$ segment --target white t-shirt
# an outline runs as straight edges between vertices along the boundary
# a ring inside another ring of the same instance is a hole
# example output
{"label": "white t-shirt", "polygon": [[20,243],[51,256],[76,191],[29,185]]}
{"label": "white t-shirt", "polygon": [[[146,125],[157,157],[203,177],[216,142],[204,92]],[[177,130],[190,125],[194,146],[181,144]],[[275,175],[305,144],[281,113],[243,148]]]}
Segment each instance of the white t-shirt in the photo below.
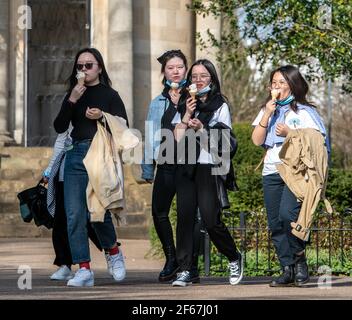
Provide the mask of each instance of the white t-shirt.
{"label": "white t-shirt", "polygon": [[[222,103],[224,104],[218,109],[214,112],[213,116],[209,122],[209,126],[211,127],[215,125],[216,123],[221,122],[228,126],[228,127],[232,128],[231,117],[228,105],[226,103]],[[203,149],[201,149],[200,154],[197,160],[197,163],[204,164],[214,164],[213,160],[210,153]],[[181,116],[179,112],[177,112],[172,121],[172,124],[175,125],[181,122]],[[196,111],[195,116],[197,117],[200,111]]]}
{"label": "white t-shirt", "polygon": [[[319,130],[318,126],[315,123],[307,111],[303,109],[298,109],[297,113],[291,110],[286,114],[285,119],[285,124],[291,129],[311,128]],[[277,171],[276,164],[282,163],[279,157],[279,153],[282,147],[282,143],[274,146],[272,148],[268,148],[264,160],[264,165],[262,173],[263,176],[279,172]],[[257,126],[262,118],[265,111],[262,109],[257,116],[253,122],[251,126]],[[271,118],[270,118],[268,123],[270,123]]]}

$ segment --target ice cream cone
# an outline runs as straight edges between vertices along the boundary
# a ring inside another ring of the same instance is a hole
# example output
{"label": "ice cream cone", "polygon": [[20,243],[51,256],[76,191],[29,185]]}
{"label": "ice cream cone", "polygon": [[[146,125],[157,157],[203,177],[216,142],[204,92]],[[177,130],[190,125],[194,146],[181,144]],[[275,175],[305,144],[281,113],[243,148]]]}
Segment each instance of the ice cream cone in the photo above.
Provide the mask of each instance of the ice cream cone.
{"label": "ice cream cone", "polygon": [[279,97],[280,91],[277,89],[272,89],[271,92],[271,96],[273,100],[275,100]]}
{"label": "ice cream cone", "polygon": [[86,76],[84,72],[78,72],[76,76],[77,80],[77,83],[80,85],[84,85],[85,80],[85,76]]}
{"label": "ice cream cone", "polygon": [[194,99],[195,99],[197,92],[197,88],[195,84],[191,84],[188,89],[189,91],[189,93],[193,100]]}

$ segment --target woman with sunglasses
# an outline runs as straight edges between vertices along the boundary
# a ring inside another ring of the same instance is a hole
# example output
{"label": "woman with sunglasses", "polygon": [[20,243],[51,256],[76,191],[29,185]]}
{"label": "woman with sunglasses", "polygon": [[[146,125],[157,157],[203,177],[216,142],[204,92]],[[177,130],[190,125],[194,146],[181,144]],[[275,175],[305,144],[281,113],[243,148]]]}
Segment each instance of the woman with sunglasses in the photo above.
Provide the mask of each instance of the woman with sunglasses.
{"label": "woman with sunglasses", "polygon": [[[76,55],[72,72],[69,81],[69,88],[65,97],[60,111],[54,122],[55,130],[59,133],[66,132],[71,121],[73,128],[71,133],[72,145],[66,153],[64,172],[64,201],[68,227],[68,234],[73,264],[79,264],[79,269],[73,278],[68,281],[67,286],[94,286],[94,275],[90,268],[90,255],[87,228],[90,217],[87,207],[86,192],[88,177],[83,160],[88,151],[92,140],[97,130],[97,121],[102,120],[102,111],[123,118],[128,121],[124,105],[118,93],[111,86],[111,81],[107,73],[103,59],[99,51],[93,48],[86,48],[79,51]],[[108,271],[116,281],[122,281],[125,277],[125,269],[123,255],[116,242],[116,235],[110,212],[106,211],[103,222],[96,222],[91,224],[95,231],[102,247],[109,252],[108,261]],[[79,84],[76,77],[78,71],[84,72],[84,85]]]}
{"label": "woman with sunglasses", "polygon": [[[175,179],[176,166],[175,163],[175,155],[168,159],[166,158],[171,154],[175,154],[175,142],[173,136],[173,126],[171,122],[177,112],[177,107],[181,90],[184,86],[186,81],[185,77],[187,69],[187,60],[184,54],[179,50],[171,50],[166,52],[157,59],[161,66],[161,73],[163,77],[162,83],[164,87],[162,93],[152,100],[150,104],[146,124],[146,139],[144,159],[142,166],[142,178],[150,183],[154,182],[153,188],[152,201],[152,213],[154,225],[162,246],[166,259],[165,265],[159,275],[159,281],[162,282],[170,281],[175,277],[179,267],[178,266],[172,228],[169,217],[169,213],[172,202],[176,192]],[[200,232],[200,225],[198,217],[195,217],[194,240],[195,246],[192,261],[191,276],[192,282],[199,282],[198,263],[199,240]],[[159,158],[155,159],[154,155],[158,154],[158,150],[161,144],[169,149],[159,154]],[[167,140],[163,133],[169,134],[173,139]],[[154,168],[156,162],[157,164],[157,169],[154,181]]]}
{"label": "woman with sunglasses", "polygon": [[[195,62],[190,69],[187,76],[187,85],[195,85],[197,89],[197,95],[194,99],[185,89],[181,96],[178,111],[172,123],[176,124],[174,132],[179,151],[183,142],[185,147],[185,153],[178,153],[178,164],[176,174],[177,216],[178,221],[176,238],[177,259],[181,270],[172,286],[186,286],[191,284],[190,274],[192,246],[192,234],[195,208],[199,207],[201,219],[212,241],[220,253],[224,254],[229,260],[230,275],[229,280],[232,285],[238,284],[243,276],[243,260],[229,231],[221,219],[222,206],[219,197],[216,176],[212,173],[215,163],[213,158],[205,146],[198,143],[197,139],[190,139],[197,134],[207,134],[208,130],[213,128],[221,123],[225,127],[230,130],[232,126],[229,107],[226,99],[222,94],[216,70],[213,64],[207,58]],[[179,161],[184,155],[184,161]],[[193,158],[196,163],[191,163]],[[189,155],[194,151],[193,156]]]}
{"label": "woman with sunglasses", "polygon": [[272,71],[270,77],[270,92],[265,103],[253,123],[254,129],[252,135],[252,140],[255,145],[264,147],[266,152],[262,174],[263,180],[264,201],[266,209],[269,228],[272,234],[272,239],[283,273],[271,282],[270,287],[290,286],[294,284],[298,286],[305,284],[309,281],[308,267],[305,256],[305,242],[291,233],[291,223],[297,220],[302,203],[297,201],[296,197],[290,190],[279,174],[276,165],[282,163],[279,156],[283,141],[290,130],[302,128],[314,128],[326,136],[326,131],[322,120],[313,105],[307,101],[306,96],[309,88],[307,83],[297,68],[293,66],[287,65],[278,68]]}

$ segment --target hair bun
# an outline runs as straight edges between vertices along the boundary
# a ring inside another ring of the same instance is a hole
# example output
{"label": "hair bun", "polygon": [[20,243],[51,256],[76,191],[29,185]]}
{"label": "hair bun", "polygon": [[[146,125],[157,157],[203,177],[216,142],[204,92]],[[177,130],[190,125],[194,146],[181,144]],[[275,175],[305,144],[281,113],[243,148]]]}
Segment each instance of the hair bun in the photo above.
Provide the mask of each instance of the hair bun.
{"label": "hair bun", "polygon": [[183,55],[183,53],[179,49],[177,50],[169,50],[167,51],[157,58],[157,61],[161,64],[163,64],[166,58],[172,55],[179,56],[179,55]]}

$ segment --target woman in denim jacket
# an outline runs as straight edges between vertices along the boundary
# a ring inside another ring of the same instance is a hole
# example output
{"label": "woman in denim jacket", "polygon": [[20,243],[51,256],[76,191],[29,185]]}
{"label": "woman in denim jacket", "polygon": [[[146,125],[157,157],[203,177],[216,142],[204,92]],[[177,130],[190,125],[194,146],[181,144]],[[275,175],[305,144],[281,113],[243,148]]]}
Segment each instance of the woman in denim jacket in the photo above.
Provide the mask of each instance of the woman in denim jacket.
{"label": "woman in denim jacket", "polygon": [[[169,211],[176,192],[175,179],[176,166],[175,161],[176,153],[173,132],[173,126],[171,122],[177,112],[177,108],[180,92],[185,83],[185,77],[187,69],[187,60],[184,54],[179,50],[169,50],[162,55],[157,59],[161,64],[161,72],[163,76],[162,83],[164,87],[163,92],[151,101],[147,117],[144,160],[142,166],[142,178],[149,183],[154,182],[152,198],[152,212],[155,228],[162,245],[166,260],[165,266],[159,275],[159,281],[163,282],[172,280],[175,276],[179,268],[176,259],[176,253],[171,224],[169,218]],[[195,244],[193,252],[193,260],[191,277],[193,282],[199,282],[198,266],[197,268],[199,246],[200,222],[197,216],[194,231]],[[154,181],[154,174],[155,164],[157,164],[157,171]]]}

